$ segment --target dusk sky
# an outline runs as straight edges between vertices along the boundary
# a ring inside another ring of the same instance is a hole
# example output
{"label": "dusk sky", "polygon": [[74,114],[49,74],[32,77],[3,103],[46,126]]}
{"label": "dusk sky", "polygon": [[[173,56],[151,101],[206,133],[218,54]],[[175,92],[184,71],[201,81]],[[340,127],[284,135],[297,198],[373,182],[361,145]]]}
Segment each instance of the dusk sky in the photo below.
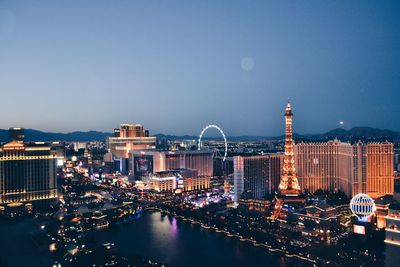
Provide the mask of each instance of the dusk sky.
{"label": "dusk sky", "polygon": [[180,134],[198,134],[206,124],[219,124],[228,135],[279,135],[284,133],[283,113],[288,98],[292,102],[294,113],[294,131],[298,133],[320,133],[339,127],[342,120],[343,127],[368,126],[400,131],[400,1],[148,1],[0,1],[0,128],[19,126],[49,131],[68,132],[79,130],[111,131],[121,123],[141,123],[153,133]]}

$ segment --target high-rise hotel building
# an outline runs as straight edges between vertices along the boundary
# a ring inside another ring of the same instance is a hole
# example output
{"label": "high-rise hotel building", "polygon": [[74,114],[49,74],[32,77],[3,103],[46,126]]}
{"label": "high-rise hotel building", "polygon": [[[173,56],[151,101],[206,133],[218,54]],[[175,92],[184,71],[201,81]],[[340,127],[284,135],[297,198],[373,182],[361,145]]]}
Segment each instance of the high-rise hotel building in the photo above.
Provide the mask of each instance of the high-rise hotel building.
{"label": "high-rise hotel building", "polygon": [[366,185],[367,193],[372,197],[376,197],[381,196],[387,194],[393,194],[394,190],[394,147],[392,143],[371,143],[367,144],[366,153],[366,175],[367,173]]}
{"label": "high-rise hotel building", "polygon": [[319,143],[300,143],[296,144],[295,149],[297,172],[300,185],[301,188],[310,192],[314,192],[320,189],[330,191],[337,189],[342,191],[349,196],[353,195],[352,189],[353,171],[353,149],[351,144],[338,141],[329,141],[331,142]]}
{"label": "high-rise hotel building", "polygon": [[25,143],[20,139],[22,129],[18,128],[18,138],[15,137],[16,132],[10,129],[10,137],[16,138],[0,147],[0,204],[22,203],[35,201],[52,199],[57,197],[56,169],[57,157],[50,147],[43,143]]}
{"label": "high-rise hotel building", "polygon": [[284,154],[267,154],[269,155],[251,156],[238,156],[234,157],[234,194],[235,202],[238,203],[240,197],[245,192],[254,199],[262,198],[278,190],[284,158]]}
{"label": "high-rise hotel building", "polygon": [[371,143],[367,144],[359,142],[353,145],[335,140],[323,143],[300,143],[295,145],[295,153],[296,163],[300,186],[304,190],[314,192],[319,189],[331,191],[340,190],[344,192],[347,196],[351,197],[359,193],[366,193],[375,198],[388,194],[393,194],[394,173],[393,160],[393,144],[388,142],[382,143]]}
{"label": "high-rise hotel building", "polygon": [[129,156],[129,151],[134,150],[141,150],[156,149],[156,137],[149,137],[149,131],[145,130],[143,126],[139,124],[122,124],[119,128],[114,130],[114,136],[107,139],[107,145],[109,150],[115,158],[123,158],[127,159]]}

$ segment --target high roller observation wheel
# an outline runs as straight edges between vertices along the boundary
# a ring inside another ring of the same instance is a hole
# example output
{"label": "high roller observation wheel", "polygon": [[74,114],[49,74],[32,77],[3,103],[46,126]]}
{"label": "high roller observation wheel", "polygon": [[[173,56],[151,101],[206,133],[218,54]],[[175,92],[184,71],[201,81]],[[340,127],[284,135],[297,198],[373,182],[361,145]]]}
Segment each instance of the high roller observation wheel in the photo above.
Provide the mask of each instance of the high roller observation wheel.
{"label": "high roller observation wheel", "polygon": [[219,126],[215,125],[208,125],[202,130],[198,140],[198,150],[201,150],[201,144],[202,146],[201,140],[204,134],[208,129],[213,128],[218,130],[221,134],[224,140],[225,149],[224,154],[223,161],[225,161],[227,156],[228,148],[227,140],[225,135],[223,131]]}

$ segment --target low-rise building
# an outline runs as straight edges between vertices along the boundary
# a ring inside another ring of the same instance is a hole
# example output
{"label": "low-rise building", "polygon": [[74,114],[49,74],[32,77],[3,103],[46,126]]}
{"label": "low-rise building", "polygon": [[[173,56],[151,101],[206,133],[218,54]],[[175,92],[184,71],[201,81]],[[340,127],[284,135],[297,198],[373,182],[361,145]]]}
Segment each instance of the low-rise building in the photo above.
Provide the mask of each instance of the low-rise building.
{"label": "low-rise building", "polygon": [[180,168],[182,169],[172,169],[168,171],[164,171],[156,173],[151,177],[151,184],[153,189],[159,192],[164,192],[169,191],[173,192],[177,190],[184,192],[205,190],[210,188],[211,181],[211,177],[207,176],[199,176],[197,170]]}

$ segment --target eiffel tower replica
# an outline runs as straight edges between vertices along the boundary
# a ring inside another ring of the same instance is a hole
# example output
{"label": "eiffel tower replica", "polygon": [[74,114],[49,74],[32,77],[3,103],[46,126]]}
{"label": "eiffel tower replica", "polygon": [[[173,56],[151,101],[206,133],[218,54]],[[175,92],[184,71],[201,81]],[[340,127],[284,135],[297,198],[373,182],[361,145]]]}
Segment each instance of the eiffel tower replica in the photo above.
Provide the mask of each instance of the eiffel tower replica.
{"label": "eiffel tower replica", "polygon": [[293,114],[290,102],[288,103],[285,111],[286,134],[285,141],[285,151],[283,168],[283,172],[281,176],[278,195],[276,196],[277,200],[277,204],[279,203],[282,205],[287,204],[291,206],[302,206],[305,202],[306,198],[302,195],[297,177],[295,165],[294,152],[293,129],[292,127],[293,123]]}

